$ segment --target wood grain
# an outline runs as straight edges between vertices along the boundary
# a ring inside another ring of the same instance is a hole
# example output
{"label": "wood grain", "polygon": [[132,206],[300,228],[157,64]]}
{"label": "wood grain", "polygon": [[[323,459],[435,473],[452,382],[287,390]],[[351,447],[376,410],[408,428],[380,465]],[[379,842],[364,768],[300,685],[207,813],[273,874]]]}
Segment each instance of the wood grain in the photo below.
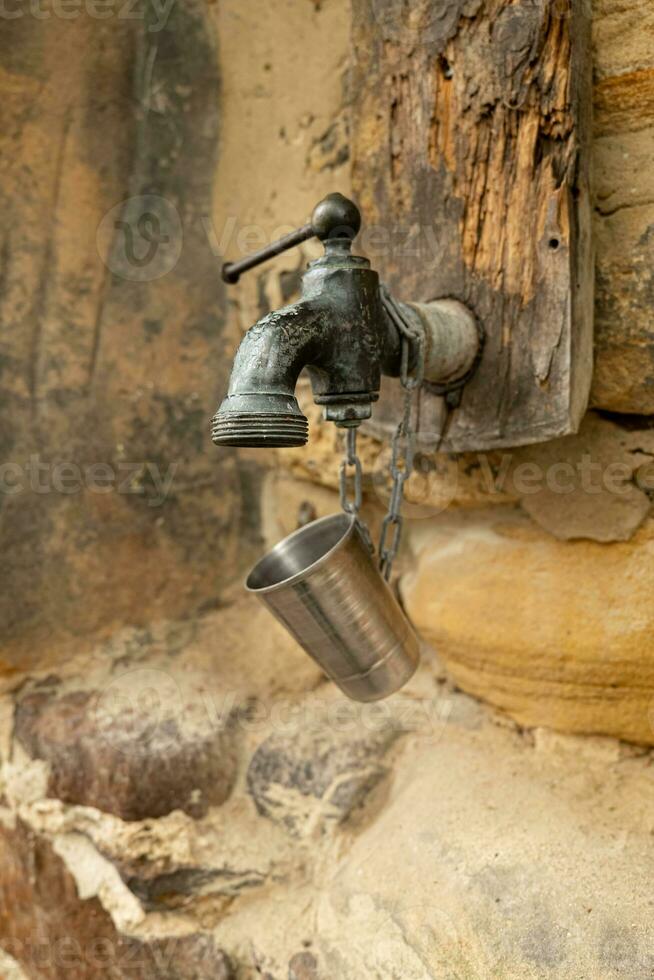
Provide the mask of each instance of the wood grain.
{"label": "wood grain", "polygon": [[[591,114],[589,31],[590,16],[581,0],[534,0],[512,3],[507,0],[424,0],[406,5],[398,0],[354,0],[353,158],[355,190],[367,220],[385,228],[388,247],[370,255],[383,277],[403,300],[422,301],[451,296],[469,304],[484,326],[488,338],[482,364],[451,421],[445,448],[459,451],[538,442],[576,430],[586,407],[592,370],[593,287],[588,162]],[[426,441],[439,424],[440,407],[433,395],[421,393],[421,426]],[[397,416],[396,384],[392,394],[383,396],[373,427],[384,433]]]}

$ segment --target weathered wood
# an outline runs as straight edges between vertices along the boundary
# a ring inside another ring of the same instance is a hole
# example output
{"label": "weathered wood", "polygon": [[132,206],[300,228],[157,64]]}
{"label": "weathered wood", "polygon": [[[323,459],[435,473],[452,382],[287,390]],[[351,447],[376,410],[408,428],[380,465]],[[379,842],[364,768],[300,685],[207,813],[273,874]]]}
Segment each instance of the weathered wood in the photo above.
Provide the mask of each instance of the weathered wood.
{"label": "weathered wood", "polygon": [[[407,5],[399,0],[354,0],[354,18],[353,150],[355,190],[367,219],[384,227],[390,247],[385,252],[369,250],[380,272],[401,299],[419,301],[451,296],[471,306],[488,334],[482,363],[451,422],[446,447],[457,451],[537,442],[576,430],[586,407],[592,369],[592,260],[588,171],[591,105],[590,85],[589,14],[583,0],[485,0],[420,0]],[[439,400],[423,392],[421,399],[421,429],[439,428]],[[382,432],[397,416],[397,394],[382,398],[375,424]]]}

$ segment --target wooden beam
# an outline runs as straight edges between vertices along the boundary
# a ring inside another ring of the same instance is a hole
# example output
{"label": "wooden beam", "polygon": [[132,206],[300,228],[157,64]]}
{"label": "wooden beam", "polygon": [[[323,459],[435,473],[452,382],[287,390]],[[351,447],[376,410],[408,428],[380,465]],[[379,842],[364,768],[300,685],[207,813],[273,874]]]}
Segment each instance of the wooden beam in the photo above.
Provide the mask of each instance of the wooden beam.
{"label": "wooden beam", "polygon": [[[355,191],[368,223],[379,226],[364,244],[375,266],[400,299],[413,302],[453,296],[474,310],[488,334],[482,363],[451,420],[445,448],[459,452],[542,441],[576,430],[586,408],[592,370],[593,270],[588,172],[591,113],[590,13],[584,0],[398,0],[354,0],[353,158]],[[379,434],[388,432],[397,416],[397,384],[390,383],[371,427]],[[423,391],[419,405],[425,438],[440,425],[441,400]]]}

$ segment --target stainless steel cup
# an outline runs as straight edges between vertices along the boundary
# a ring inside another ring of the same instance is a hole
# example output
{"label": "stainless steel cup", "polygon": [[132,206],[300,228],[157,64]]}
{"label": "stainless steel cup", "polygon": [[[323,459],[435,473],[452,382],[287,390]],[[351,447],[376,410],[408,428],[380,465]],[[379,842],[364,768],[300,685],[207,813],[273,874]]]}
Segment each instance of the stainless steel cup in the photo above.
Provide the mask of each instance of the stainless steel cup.
{"label": "stainless steel cup", "polygon": [[365,702],[384,698],[401,688],[412,676],[419,662],[419,642],[413,629],[392,592],[378,571],[355,517],[344,514],[338,514],[312,522],[283,540],[253,568],[246,581],[247,589],[260,597],[275,616],[349,698]]}

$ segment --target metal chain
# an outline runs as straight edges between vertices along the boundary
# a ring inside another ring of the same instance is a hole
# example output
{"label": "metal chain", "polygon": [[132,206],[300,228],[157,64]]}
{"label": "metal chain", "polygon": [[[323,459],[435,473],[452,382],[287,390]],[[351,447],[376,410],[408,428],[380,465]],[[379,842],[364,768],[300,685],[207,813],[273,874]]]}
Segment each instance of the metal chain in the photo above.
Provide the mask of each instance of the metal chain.
{"label": "metal chain", "polygon": [[[378,551],[380,570],[386,580],[390,579],[393,564],[400,545],[403,521],[401,513],[405,484],[412,472],[415,446],[415,436],[412,425],[413,394],[422,383],[424,370],[423,335],[408,323],[401,308],[391,296],[386,288],[381,287],[382,302],[388,315],[398,330],[401,340],[401,361],[400,380],[405,393],[402,419],[398,425],[392,441],[390,472],[392,479],[392,488],[387,515],[383,520]],[[340,502],[344,511],[355,516],[373,552],[374,550],[367,528],[358,517],[362,503],[362,466],[356,451],[357,430],[352,428],[347,430],[344,459],[339,471]],[[353,484],[353,496],[350,495],[350,480]]]}
{"label": "metal chain", "polygon": [[[403,528],[403,518],[401,512],[404,496],[404,487],[412,472],[415,452],[415,433],[412,423],[414,393],[422,383],[424,372],[424,339],[422,331],[414,329],[407,321],[400,306],[392,297],[386,288],[381,286],[382,302],[387,313],[398,330],[401,338],[401,364],[400,379],[404,392],[403,414],[392,439],[390,468],[392,486],[387,515],[382,524],[379,546],[379,568],[386,581],[390,580],[393,564],[399,549]],[[411,371],[411,354],[415,365]]]}
{"label": "metal chain", "polygon": [[[404,496],[404,487],[413,470],[415,451],[415,432],[412,423],[414,394],[421,386],[424,376],[424,337],[422,331],[413,327],[407,320],[401,307],[384,286],[380,287],[382,303],[388,315],[398,330],[401,340],[401,360],[400,379],[404,394],[403,414],[392,439],[390,470],[392,486],[387,514],[383,520],[378,550],[380,570],[386,581],[390,580],[393,564],[399,550],[403,527],[402,507]],[[372,552],[374,548],[367,528],[359,518],[359,513],[362,503],[362,466],[356,451],[357,429],[351,427],[347,432],[344,458],[339,471],[340,501],[344,511],[355,516]],[[445,435],[451,407],[448,403],[438,446],[439,450]],[[349,496],[349,484],[351,478],[353,483],[353,497]]]}

